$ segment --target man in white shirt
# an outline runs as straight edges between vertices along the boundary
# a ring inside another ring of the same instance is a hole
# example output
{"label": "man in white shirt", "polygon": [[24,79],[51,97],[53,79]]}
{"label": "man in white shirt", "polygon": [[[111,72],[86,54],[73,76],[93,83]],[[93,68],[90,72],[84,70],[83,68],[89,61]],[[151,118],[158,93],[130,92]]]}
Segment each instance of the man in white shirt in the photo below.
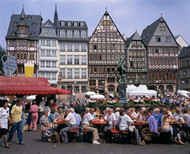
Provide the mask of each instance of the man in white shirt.
{"label": "man in white shirt", "polygon": [[141,142],[141,138],[139,132],[135,127],[136,126],[131,126],[131,124],[134,124],[133,120],[126,114],[124,110],[119,113],[121,113],[121,117],[120,117],[121,119],[119,127],[120,132],[121,131],[129,131],[134,132],[137,144],[139,145],[143,145],[142,140]]}
{"label": "man in white shirt", "polygon": [[105,138],[110,139],[112,136],[111,129],[116,129],[116,118],[115,114],[114,114],[112,109],[108,108],[107,113],[104,117],[104,119],[108,121],[108,123],[105,127],[104,130],[104,134]]}
{"label": "man in white shirt", "polygon": [[119,127],[120,119],[120,108],[117,107],[115,110],[115,114],[117,123],[116,122],[117,128]]}
{"label": "man in white shirt", "polygon": [[71,130],[78,128],[77,124],[76,126],[76,121],[75,117],[73,113],[71,113],[70,109],[67,109],[65,113],[66,114],[66,118],[62,120],[66,122],[66,127],[62,129],[61,128],[60,135],[62,139],[62,143],[67,143],[69,142],[67,132],[69,132]]}
{"label": "man in white shirt", "polygon": [[82,128],[85,129],[89,130],[89,131],[93,132],[93,142],[91,143],[96,144],[100,144],[100,142],[98,142],[99,138],[98,130],[90,125],[92,120],[93,120],[93,119],[90,113],[90,108],[87,107],[86,109],[86,113],[83,118],[82,123]]}
{"label": "man in white shirt", "polygon": [[135,119],[139,116],[138,115],[135,111],[135,108],[131,108],[131,114],[132,112],[131,116],[134,120]]}

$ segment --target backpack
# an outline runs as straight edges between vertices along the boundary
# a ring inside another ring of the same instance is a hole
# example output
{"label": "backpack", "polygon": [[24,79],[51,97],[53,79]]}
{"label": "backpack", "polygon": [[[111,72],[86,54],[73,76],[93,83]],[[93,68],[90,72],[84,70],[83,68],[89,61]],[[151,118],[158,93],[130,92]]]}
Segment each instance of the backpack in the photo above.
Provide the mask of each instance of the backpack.
{"label": "backpack", "polygon": [[60,135],[55,131],[54,131],[51,138],[51,142],[54,143],[60,143]]}

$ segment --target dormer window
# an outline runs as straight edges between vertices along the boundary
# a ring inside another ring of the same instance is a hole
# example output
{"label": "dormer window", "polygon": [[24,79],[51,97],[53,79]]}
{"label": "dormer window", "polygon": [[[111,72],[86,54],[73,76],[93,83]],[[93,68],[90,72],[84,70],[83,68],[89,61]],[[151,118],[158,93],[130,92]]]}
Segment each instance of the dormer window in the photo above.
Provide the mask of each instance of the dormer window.
{"label": "dormer window", "polygon": [[74,26],[77,26],[77,22],[74,22]]}
{"label": "dormer window", "polygon": [[62,26],[66,25],[65,24],[62,20],[61,25]]}
{"label": "dormer window", "polygon": [[71,26],[71,22],[68,22],[67,25],[70,26]]}
{"label": "dormer window", "polygon": [[33,36],[36,34],[33,32],[32,31],[30,35]]}
{"label": "dormer window", "polygon": [[17,26],[18,24],[16,20],[14,23],[14,26]]}
{"label": "dormer window", "polygon": [[28,20],[31,20],[33,18],[30,16],[28,16]]}
{"label": "dormer window", "polygon": [[33,21],[32,26],[35,27],[36,25],[35,21],[34,23]]}
{"label": "dormer window", "polygon": [[84,26],[84,22],[81,22],[80,25],[82,28]]}
{"label": "dormer window", "polygon": [[16,33],[15,32],[11,32],[11,34],[13,37]]}

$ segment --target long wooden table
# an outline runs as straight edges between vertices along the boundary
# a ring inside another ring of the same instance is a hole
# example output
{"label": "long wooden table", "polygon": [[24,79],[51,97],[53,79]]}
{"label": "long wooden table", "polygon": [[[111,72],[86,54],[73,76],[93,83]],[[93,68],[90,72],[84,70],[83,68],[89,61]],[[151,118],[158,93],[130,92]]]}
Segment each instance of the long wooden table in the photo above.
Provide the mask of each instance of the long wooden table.
{"label": "long wooden table", "polygon": [[107,124],[107,120],[101,119],[93,119],[92,122],[93,125],[103,125]]}

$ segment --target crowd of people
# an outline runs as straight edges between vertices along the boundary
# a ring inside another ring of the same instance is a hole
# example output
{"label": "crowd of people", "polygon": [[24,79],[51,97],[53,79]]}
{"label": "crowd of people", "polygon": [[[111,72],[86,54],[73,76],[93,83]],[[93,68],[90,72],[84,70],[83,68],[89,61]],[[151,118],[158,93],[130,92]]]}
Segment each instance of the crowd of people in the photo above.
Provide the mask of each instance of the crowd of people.
{"label": "crowd of people", "polygon": [[[157,108],[145,107],[139,107],[126,109],[122,108],[118,108],[114,109],[110,108],[106,108],[105,110],[101,111],[98,107],[94,108],[85,107],[85,112],[81,114],[79,106],[70,104],[58,103],[53,99],[46,102],[42,101],[37,105],[36,100],[30,102],[26,104],[22,99],[17,99],[10,107],[8,100],[3,100],[1,103],[2,107],[0,109],[0,138],[3,137],[6,148],[9,148],[9,141],[10,143],[16,130],[20,146],[24,144],[23,139],[23,129],[25,124],[28,124],[30,131],[34,131],[38,129],[38,123],[39,125],[39,129],[46,131],[45,136],[46,134],[47,141],[51,141],[53,133],[56,132],[59,134],[62,143],[69,143],[68,131],[76,129],[83,130],[87,130],[92,132],[92,144],[100,144],[100,138],[99,134],[101,130],[97,126],[93,124],[93,119],[100,119],[106,121],[106,123],[103,127],[102,131],[104,139],[108,140],[112,140],[113,138],[112,130],[116,130],[120,132],[126,131],[133,134],[135,142],[134,143],[138,145],[146,145],[145,139],[146,135],[142,130],[143,127],[146,126],[148,127],[150,133],[154,134],[155,136],[159,137],[161,133],[169,133],[172,141],[182,145],[186,142],[190,141],[190,107],[186,104],[181,105],[177,105],[177,107],[166,106]],[[143,122],[144,126],[137,126],[134,124]],[[7,134],[9,131],[8,137],[7,139]]]}

